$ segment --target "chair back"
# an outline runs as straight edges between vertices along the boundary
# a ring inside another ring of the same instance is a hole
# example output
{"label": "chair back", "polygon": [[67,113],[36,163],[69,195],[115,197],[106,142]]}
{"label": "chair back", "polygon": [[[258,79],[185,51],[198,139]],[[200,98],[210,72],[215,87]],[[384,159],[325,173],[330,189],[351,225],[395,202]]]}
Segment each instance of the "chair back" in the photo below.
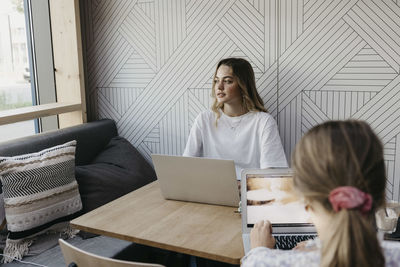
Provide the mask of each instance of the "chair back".
{"label": "chair back", "polygon": [[59,244],[61,248],[64,258],[66,266],[73,267],[106,267],[163,267],[163,265],[155,264],[144,263],[125,261],[99,256],[82,250],[68,243],[62,239],[59,239]]}

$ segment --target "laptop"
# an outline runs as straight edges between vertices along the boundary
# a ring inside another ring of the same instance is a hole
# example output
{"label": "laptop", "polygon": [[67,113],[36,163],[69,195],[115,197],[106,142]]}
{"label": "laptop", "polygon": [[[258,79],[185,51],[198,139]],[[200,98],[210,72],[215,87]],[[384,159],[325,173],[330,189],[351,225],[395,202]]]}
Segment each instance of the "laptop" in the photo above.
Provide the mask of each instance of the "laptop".
{"label": "laptop", "polygon": [[194,157],[173,156],[156,154],[151,155],[163,197],[168,199],[195,202],[228,206],[238,207],[240,199],[239,194],[238,183],[236,177],[235,165],[233,160],[228,160]]}
{"label": "laptop", "polygon": [[247,169],[242,171],[241,184],[241,198],[243,245],[246,253],[251,249],[250,242],[250,232],[256,222],[263,220],[269,220],[272,225],[272,234],[275,238],[276,242],[276,247],[280,249],[291,249],[299,242],[316,237],[317,233],[315,227],[311,222],[309,214],[305,210],[304,205],[299,199],[293,189],[293,174],[291,169],[284,168],[280,169]]}

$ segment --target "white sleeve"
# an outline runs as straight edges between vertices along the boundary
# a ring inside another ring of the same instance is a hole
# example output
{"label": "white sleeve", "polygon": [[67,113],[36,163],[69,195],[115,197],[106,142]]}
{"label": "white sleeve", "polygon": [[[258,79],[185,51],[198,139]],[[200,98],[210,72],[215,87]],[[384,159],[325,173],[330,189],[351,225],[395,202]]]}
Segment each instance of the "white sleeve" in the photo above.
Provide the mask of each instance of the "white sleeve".
{"label": "white sleeve", "polygon": [[260,161],[260,168],[282,167],[284,168],[288,167],[286,158],[281,141],[275,120],[271,117],[267,122],[264,127],[262,134],[261,152]]}
{"label": "white sleeve", "polygon": [[311,251],[307,252],[299,250],[287,250],[271,249],[264,247],[257,247],[250,250],[242,259],[241,263],[241,267],[273,267],[314,266],[319,266],[320,260],[320,250]]}
{"label": "white sleeve", "polygon": [[202,133],[198,123],[199,118],[200,120],[200,114],[195,120],[189,134],[188,141],[187,141],[185,149],[183,153],[183,156],[196,157],[202,157],[203,155]]}
{"label": "white sleeve", "polygon": [[251,249],[242,259],[241,262],[241,267],[251,267],[258,266],[262,267],[267,266],[272,266],[272,262],[270,261],[268,257],[270,253],[270,249],[269,249],[265,247],[259,247]]}

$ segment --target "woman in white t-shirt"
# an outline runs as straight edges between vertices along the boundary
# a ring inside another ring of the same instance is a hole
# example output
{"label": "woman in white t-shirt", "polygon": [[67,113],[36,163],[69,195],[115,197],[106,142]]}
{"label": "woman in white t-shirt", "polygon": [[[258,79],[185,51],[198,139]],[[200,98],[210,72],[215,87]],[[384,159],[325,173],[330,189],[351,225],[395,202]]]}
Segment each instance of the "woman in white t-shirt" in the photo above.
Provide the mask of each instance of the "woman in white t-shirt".
{"label": "woman in white t-shirt", "polygon": [[214,102],[210,110],[205,111],[198,115],[192,127],[183,155],[186,156],[231,159],[235,161],[237,176],[239,180],[241,170],[245,168],[255,168],[288,167],[275,120],[264,107],[263,101],[257,92],[254,73],[252,67],[248,61],[240,58],[228,58],[221,60],[218,64],[214,75],[212,95]]}

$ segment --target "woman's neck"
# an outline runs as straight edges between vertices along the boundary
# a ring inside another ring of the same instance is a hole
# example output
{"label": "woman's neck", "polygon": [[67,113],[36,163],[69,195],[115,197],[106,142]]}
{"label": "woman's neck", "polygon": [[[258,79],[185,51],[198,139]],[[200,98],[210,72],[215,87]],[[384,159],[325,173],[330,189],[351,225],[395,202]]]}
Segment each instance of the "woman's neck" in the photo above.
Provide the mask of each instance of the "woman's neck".
{"label": "woman's neck", "polygon": [[330,234],[330,228],[331,230],[330,224],[333,219],[334,214],[331,214],[324,209],[321,204],[314,202],[309,206],[309,214],[318,233],[318,235],[322,243],[327,242],[329,242]]}
{"label": "woman's neck", "polygon": [[241,105],[230,105],[225,103],[222,109],[222,110],[226,116],[235,117],[240,116],[247,113],[248,111]]}

